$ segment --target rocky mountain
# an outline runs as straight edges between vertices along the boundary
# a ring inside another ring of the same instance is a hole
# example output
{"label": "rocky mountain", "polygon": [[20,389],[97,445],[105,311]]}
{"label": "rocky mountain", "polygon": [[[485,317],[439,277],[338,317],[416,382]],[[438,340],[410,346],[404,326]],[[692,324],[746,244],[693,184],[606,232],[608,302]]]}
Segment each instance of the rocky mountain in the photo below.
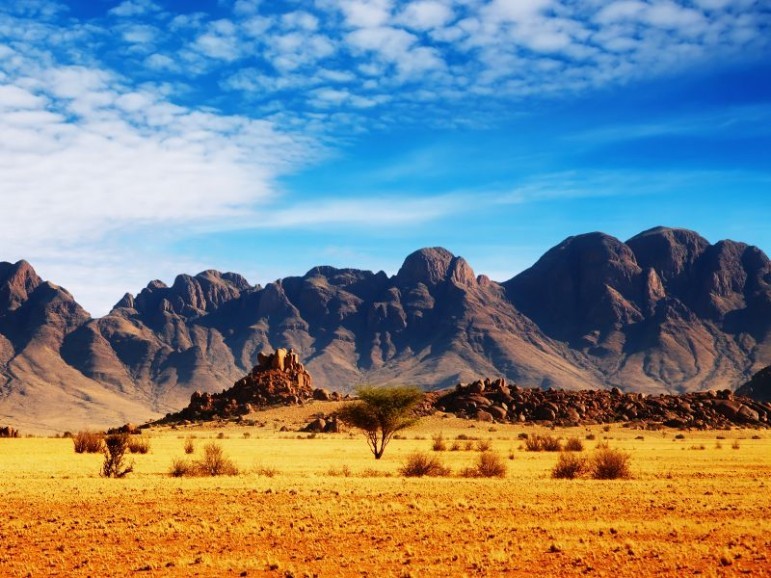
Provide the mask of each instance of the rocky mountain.
{"label": "rocky mountain", "polygon": [[236,274],[206,271],[195,276],[180,275],[170,287],[154,280],[136,296],[127,293],[107,316],[92,320],[63,289],[41,281],[27,263],[0,264],[0,420],[24,428],[27,423],[77,427],[76,412],[57,417],[48,410],[79,404],[94,423],[138,421],[185,407],[194,390],[216,392],[240,379],[257,364],[259,353],[281,347],[297,351],[317,386],[345,392],[358,383],[411,383],[434,389],[487,376],[501,376],[524,387],[580,389],[601,387],[652,393],[734,388],[771,361],[771,262],[758,248],[728,240],[712,245],[694,232],[656,227],[624,242],[598,232],[567,238],[526,271],[501,284],[476,275],[465,260],[441,248],[422,249],[408,256],[396,275],[318,266],[301,277],[286,277],[260,288]]}
{"label": "rocky mountain", "polygon": [[758,401],[762,401],[771,403],[771,364],[755,373],[749,381],[741,386],[736,390],[737,394],[749,397]]}

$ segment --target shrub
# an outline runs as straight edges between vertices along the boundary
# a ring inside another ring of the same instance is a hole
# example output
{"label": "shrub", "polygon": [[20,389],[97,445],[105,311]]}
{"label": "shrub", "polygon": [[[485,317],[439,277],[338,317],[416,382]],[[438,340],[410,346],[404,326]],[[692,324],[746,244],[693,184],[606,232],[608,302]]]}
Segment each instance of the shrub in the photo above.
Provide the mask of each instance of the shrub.
{"label": "shrub", "polygon": [[573,479],[581,476],[587,472],[587,460],[582,456],[575,455],[574,453],[562,452],[559,456],[558,460],[552,471],[552,478],[559,479]]}
{"label": "shrub", "polygon": [[740,449],[740,444],[738,440],[734,440],[731,446],[731,448],[736,450]]}
{"label": "shrub", "polygon": [[578,437],[571,437],[566,441],[564,449],[569,452],[581,452],[585,449],[583,443]]}
{"label": "shrub", "polygon": [[591,477],[595,479],[607,480],[618,479],[625,479],[631,477],[629,466],[630,456],[622,451],[604,448],[597,451],[592,458],[590,466]]}
{"label": "shrub", "polygon": [[275,477],[279,472],[276,468],[261,466],[255,469],[255,473],[259,476],[271,478]]}
{"label": "shrub", "polygon": [[98,453],[102,451],[103,445],[103,434],[95,432],[85,431],[79,431],[73,439],[75,453]]}
{"label": "shrub", "polygon": [[543,450],[549,452],[558,452],[562,450],[562,446],[560,440],[550,435],[543,436],[541,443]]}
{"label": "shrub", "polygon": [[184,448],[184,452],[189,455],[189,454],[193,454],[195,450],[193,439],[192,437],[188,437],[185,441]]}
{"label": "shrub", "polygon": [[533,435],[526,438],[525,441],[525,450],[533,452],[542,451],[541,439],[540,436]]}
{"label": "shrub", "polygon": [[439,476],[446,476],[450,474],[450,469],[442,464],[440,458],[421,452],[416,452],[409,455],[405,463],[399,470],[400,474],[406,477]]}
{"label": "shrub", "polygon": [[480,478],[483,477],[505,477],[507,468],[505,463],[497,453],[491,451],[487,451],[479,454],[476,465],[473,467],[462,469],[461,476],[466,477]]}
{"label": "shrub", "polygon": [[190,461],[185,459],[178,458],[173,461],[169,473],[172,477],[181,477],[190,476],[195,474],[195,468]]}
{"label": "shrub", "polygon": [[219,444],[213,442],[204,446],[204,454],[203,458],[195,463],[196,468],[201,471],[201,475],[209,476],[230,475],[238,475],[238,469],[232,461],[224,455],[222,448]]}
{"label": "shrub", "polygon": [[589,441],[593,441],[596,439],[596,435],[592,433],[590,433],[585,436],[585,439]]}
{"label": "shrub", "polygon": [[433,442],[432,449],[434,451],[447,451],[447,446],[445,442],[442,434],[441,433],[432,437]]}
{"label": "shrub", "polygon": [[491,450],[492,446],[491,441],[489,440],[479,439],[476,444],[476,449],[481,452],[486,452]]}
{"label": "shrub", "polygon": [[680,433],[678,435],[677,433],[674,437],[675,440],[684,440],[686,436],[684,434]]}
{"label": "shrub", "polygon": [[129,443],[129,434],[113,434],[107,436],[104,440],[104,460],[101,472],[102,477],[122,478],[133,471],[133,463],[129,464],[125,464],[125,454],[128,449]]}
{"label": "shrub", "polygon": [[128,442],[128,449],[130,453],[135,454],[147,454],[150,449],[150,442],[148,438],[144,438],[140,436],[131,436]]}
{"label": "shrub", "polygon": [[450,447],[450,451],[459,451],[461,448],[460,443],[456,441],[452,443],[452,444]]}
{"label": "shrub", "polygon": [[562,448],[560,440],[550,435],[541,436],[537,435],[531,435],[525,441],[525,449],[528,451],[549,451],[554,452],[563,450]]}

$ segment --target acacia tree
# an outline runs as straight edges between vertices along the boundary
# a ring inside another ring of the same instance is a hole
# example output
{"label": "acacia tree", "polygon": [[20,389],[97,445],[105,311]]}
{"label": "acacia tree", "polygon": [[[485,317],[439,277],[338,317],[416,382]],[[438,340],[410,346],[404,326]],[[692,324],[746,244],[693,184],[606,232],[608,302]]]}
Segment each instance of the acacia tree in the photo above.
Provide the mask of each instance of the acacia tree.
{"label": "acacia tree", "polygon": [[380,459],[387,445],[395,433],[415,424],[419,419],[412,412],[423,397],[422,391],[413,387],[401,387],[385,388],[361,387],[356,390],[359,400],[343,407],[338,413],[338,419],[348,425],[362,430],[375,459]]}

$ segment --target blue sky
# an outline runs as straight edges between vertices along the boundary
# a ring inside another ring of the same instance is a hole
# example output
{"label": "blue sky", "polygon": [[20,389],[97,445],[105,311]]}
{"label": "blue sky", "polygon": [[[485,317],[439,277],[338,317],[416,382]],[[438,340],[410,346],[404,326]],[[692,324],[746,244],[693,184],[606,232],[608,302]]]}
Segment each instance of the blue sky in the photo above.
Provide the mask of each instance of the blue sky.
{"label": "blue sky", "polygon": [[102,315],[127,291],[136,293],[149,281],[210,268],[238,271],[257,284],[326,264],[395,272],[409,251],[438,244],[466,258],[475,270],[502,282],[532,264],[543,252],[569,235],[600,230],[624,239],[658,224],[695,229],[712,242],[729,237],[771,250],[771,6],[753,0],[585,0],[304,0],[105,1],[5,0],[0,11],[0,260],[28,259],[42,276],[65,286],[93,315]]}

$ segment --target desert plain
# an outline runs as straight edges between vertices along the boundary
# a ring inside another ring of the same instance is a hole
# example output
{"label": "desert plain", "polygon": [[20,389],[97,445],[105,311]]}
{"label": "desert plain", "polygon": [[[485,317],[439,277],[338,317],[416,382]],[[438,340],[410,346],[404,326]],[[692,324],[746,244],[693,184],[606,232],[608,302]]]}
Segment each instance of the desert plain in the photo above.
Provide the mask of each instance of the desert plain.
{"label": "desert plain", "polygon": [[[309,434],[296,431],[321,408],[314,402],[302,406],[257,412],[253,425],[198,425],[144,429],[151,448],[147,454],[131,454],[135,470],[120,480],[100,477],[102,454],[75,454],[72,438],[28,437],[0,440],[0,577],[69,576],[384,576],[609,576],[771,576],[771,434],[768,430],[650,431],[599,425],[549,430],[538,426],[479,423],[435,413],[393,439],[381,460],[374,460],[360,432]],[[631,478],[622,480],[552,479],[558,453],[526,451],[522,434],[581,439],[588,457],[601,442],[630,454]],[[207,443],[217,443],[240,470],[237,476],[173,477],[169,474],[173,460],[199,456]],[[418,450],[439,458],[451,471],[449,476],[408,478],[399,473],[408,455]],[[504,478],[464,478],[459,473],[476,462],[480,445],[490,445],[507,466]],[[441,435],[448,449],[433,452],[433,439]],[[186,457],[183,447],[191,439],[195,453]]]}

